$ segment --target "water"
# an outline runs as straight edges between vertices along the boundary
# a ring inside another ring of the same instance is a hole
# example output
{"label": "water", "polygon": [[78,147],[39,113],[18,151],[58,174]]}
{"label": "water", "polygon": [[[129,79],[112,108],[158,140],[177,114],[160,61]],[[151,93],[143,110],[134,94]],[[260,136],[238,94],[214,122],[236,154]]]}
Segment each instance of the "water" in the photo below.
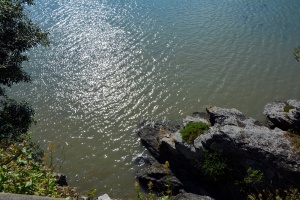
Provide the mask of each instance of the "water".
{"label": "water", "polygon": [[274,100],[300,99],[300,64],[293,58],[292,50],[300,44],[300,1],[262,0],[253,1],[245,0],[163,0],[124,0],[120,1],[80,0],[39,0],[31,10],[31,16],[42,28],[50,30],[52,45],[47,48],[36,48],[29,52],[31,61],[23,66],[32,75],[33,83],[16,85],[11,91],[11,95],[19,99],[24,99],[33,104],[36,110],[37,125],[32,127],[34,137],[46,149],[48,141],[54,141],[56,147],[57,169],[67,175],[69,184],[76,186],[82,193],[97,187],[98,194],[108,193],[113,197],[135,197],[134,186],[135,172],[138,168],[134,160],[137,156],[147,153],[141,145],[135,131],[137,123],[144,118],[171,119],[179,119],[196,111],[203,111],[207,105],[215,105],[229,108],[234,107],[248,115],[263,120],[262,110],[265,104]]}

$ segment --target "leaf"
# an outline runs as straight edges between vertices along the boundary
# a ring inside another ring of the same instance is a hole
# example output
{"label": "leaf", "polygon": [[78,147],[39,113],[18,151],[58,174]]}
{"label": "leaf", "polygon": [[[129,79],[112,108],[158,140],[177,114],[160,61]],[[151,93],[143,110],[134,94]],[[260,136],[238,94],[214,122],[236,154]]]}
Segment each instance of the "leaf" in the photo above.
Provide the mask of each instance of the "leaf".
{"label": "leaf", "polygon": [[87,196],[94,196],[97,190],[95,189],[90,190],[87,194]]}
{"label": "leaf", "polygon": [[23,164],[27,164],[27,161],[20,158],[19,159],[18,157],[17,162]]}
{"label": "leaf", "polygon": [[28,187],[32,186],[32,179],[30,179],[30,180],[26,182],[25,187]]}

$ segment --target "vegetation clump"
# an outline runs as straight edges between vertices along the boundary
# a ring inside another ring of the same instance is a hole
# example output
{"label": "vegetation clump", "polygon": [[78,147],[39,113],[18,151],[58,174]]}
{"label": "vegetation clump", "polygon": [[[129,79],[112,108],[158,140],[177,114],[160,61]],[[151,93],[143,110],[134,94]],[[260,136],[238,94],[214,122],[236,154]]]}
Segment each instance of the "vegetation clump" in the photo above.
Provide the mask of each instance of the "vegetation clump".
{"label": "vegetation clump", "polygon": [[30,126],[34,122],[33,115],[34,117],[34,112],[31,106],[25,102],[18,102],[9,98],[5,92],[5,87],[10,87],[14,84],[22,82],[30,82],[30,75],[23,70],[22,63],[28,60],[28,56],[27,51],[36,46],[42,45],[45,46],[49,45],[48,32],[40,29],[38,25],[33,22],[27,15],[28,11],[25,11],[27,7],[34,4],[34,0],[1,0],[0,3],[0,76],[0,140],[5,139],[11,139],[15,140],[18,136],[27,132]]}
{"label": "vegetation clump", "polygon": [[214,182],[217,182],[223,180],[223,179],[229,170],[229,166],[226,159],[225,159],[221,157],[221,153],[217,151],[205,151],[204,154],[203,164],[202,168],[204,172],[204,173],[208,179]]}
{"label": "vegetation clump", "polygon": [[60,197],[56,191],[56,179],[52,177],[52,170],[43,163],[35,159],[34,147],[28,141],[24,140],[20,143],[10,144],[7,148],[0,148],[0,188],[0,192],[13,193],[33,195],[45,196]]}
{"label": "vegetation clump", "polygon": [[183,141],[187,142],[188,143],[192,143],[196,138],[202,134],[207,130],[209,129],[209,126],[206,124],[202,122],[191,122],[187,124],[185,128],[180,131],[180,132],[182,136]]}
{"label": "vegetation clump", "polygon": [[284,108],[284,112],[290,112],[288,111],[295,108],[295,107],[290,105],[286,105]]}

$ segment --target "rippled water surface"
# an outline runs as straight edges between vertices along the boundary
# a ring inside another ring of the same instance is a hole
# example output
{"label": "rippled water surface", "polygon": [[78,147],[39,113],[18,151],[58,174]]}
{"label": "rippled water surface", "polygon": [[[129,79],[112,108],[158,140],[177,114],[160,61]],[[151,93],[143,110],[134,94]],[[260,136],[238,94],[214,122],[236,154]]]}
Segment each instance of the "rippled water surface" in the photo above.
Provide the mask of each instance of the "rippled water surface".
{"label": "rippled water surface", "polygon": [[140,143],[135,131],[137,123],[144,118],[179,119],[196,111],[203,111],[206,105],[215,105],[225,107],[235,107],[248,115],[262,120],[263,105],[274,100],[300,99],[300,64],[293,58],[292,50],[300,44],[300,0],[283,1],[279,0],[222,0],[106,0],[39,0],[31,9],[31,15],[35,22],[51,32],[51,46],[47,48],[36,48],[30,52],[30,62],[23,65],[32,76],[34,83],[15,86],[10,93],[20,99],[25,99],[34,105],[36,112],[37,125],[33,127],[34,136],[45,148],[48,141],[54,141],[57,149],[55,155],[58,159],[58,169],[67,175],[70,184],[78,187],[83,192],[96,187],[99,193],[108,193],[113,197],[134,197],[134,178],[137,167],[134,159],[138,156],[146,153]]}

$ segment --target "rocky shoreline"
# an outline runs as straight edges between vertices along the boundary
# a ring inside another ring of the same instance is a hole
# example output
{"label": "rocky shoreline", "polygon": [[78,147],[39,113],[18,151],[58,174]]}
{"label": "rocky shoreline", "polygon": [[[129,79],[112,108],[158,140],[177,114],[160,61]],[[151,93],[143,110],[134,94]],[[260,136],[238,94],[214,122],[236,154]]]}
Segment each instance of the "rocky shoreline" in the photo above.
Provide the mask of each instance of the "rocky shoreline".
{"label": "rocky shoreline", "polygon": [[[144,158],[146,165],[137,174],[138,179],[142,185],[146,186],[149,181],[153,182],[155,192],[160,193],[166,190],[166,185],[171,186],[173,199],[245,199],[249,194],[258,195],[271,195],[279,193],[291,188],[300,189],[300,156],[299,150],[300,142],[299,138],[300,122],[300,101],[294,100],[289,100],[285,102],[273,102],[265,106],[264,113],[269,120],[266,125],[246,115],[235,109],[227,109],[214,106],[206,108],[206,113],[196,113],[184,119],[182,124],[178,125],[166,122],[142,121],[138,134],[143,144],[154,158]],[[202,122],[208,125],[209,129],[199,136],[191,143],[184,142],[180,132],[189,122]],[[164,167],[166,160],[169,164],[169,168]]]}

